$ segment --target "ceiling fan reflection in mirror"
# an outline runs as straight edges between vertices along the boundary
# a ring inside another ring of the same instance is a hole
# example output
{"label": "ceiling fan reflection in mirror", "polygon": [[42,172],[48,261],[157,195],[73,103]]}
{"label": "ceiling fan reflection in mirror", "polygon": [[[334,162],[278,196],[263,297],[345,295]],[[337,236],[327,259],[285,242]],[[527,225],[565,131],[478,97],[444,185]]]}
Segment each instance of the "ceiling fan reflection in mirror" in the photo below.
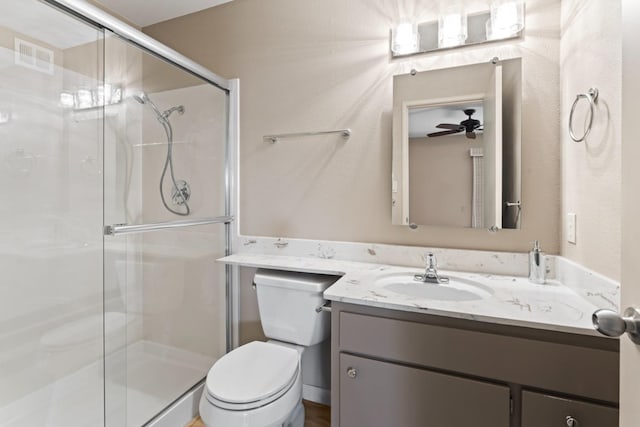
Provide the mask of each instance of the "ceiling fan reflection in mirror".
{"label": "ceiling fan reflection in mirror", "polygon": [[481,127],[482,125],[480,121],[472,118],[472,115],[477,111],[474,109],[464,109],[463,113],[469,117],[458,124],[442,123],[436,126],[438,129],[448,129],[446,130],[427,134],[428,137],[437,137],[465,132],[466,137],[470,139],[476,139],[476,131],[484,130]]}

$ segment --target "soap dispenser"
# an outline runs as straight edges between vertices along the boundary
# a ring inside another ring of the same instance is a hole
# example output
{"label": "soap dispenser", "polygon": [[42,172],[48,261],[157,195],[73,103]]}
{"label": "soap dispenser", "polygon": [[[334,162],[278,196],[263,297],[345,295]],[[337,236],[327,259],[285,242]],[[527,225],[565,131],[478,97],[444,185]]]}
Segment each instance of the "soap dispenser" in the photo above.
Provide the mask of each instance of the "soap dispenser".
{"label": "soap dispenser", "polygon": [[540,284],[544,284],[546,280],[546,267],[545,254],[541,251],[539,241],[535,240],[533,243],[534,245],[533,249],[529,253],[529,280],[533,283]]}

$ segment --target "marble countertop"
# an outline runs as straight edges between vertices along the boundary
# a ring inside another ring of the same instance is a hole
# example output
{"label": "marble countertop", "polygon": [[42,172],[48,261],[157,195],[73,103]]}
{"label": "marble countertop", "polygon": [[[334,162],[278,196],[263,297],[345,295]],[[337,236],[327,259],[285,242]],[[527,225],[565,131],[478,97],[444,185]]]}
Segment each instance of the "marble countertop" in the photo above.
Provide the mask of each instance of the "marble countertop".
{"label": "marble countertop", "polygon": [[306,257],[248,254],[241,253],[221,258],[219,262],[243,266],[336,275],[343,276],[324,292],[324,297],[330,300],[382,308],[438,315],[499,324],[597,336],[601,336],[592,328],[591,315],[598,307],[558,281],[552,280],[542,285],[530,283],[527,278],[491,274],[445,271],[438,271],[442,275],[478,283],[490,290],[491,296],[481,299],[465,301],[448,301],[432,299],[398,293],[376,284],[376,279],[388,275],[398,273],[418,274],[424,272],[419,269],[378,264]]}

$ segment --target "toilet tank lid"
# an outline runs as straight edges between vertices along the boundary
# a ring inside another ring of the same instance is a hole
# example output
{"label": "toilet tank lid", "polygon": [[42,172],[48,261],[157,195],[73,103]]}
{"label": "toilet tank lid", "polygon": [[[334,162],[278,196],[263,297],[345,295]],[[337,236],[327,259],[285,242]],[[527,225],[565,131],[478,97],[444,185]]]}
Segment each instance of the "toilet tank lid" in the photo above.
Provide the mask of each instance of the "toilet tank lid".
{"label": "toilet tank lid", "polygon": [[318,274],[276,270],[264,269],[258,269],[255,275],[254,282],[257,286],[267,286],[294,289],[302,291],[321,293],[338,280],[340,276]]}

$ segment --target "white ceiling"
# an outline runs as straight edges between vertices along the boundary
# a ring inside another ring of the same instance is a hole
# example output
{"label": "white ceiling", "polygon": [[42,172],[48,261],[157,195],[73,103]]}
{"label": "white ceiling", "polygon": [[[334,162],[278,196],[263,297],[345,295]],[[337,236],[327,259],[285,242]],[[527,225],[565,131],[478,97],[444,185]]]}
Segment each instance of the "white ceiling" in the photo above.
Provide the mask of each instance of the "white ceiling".
{"label": "white ceiling", "polygon": [[82,44],[96,41],[99,37],[98,31],[94,28],[52,8],[47,4],[33,0],[28,1],[22,0],[2,0],[3,11],[0,15],[0,27],[6,27],[36,40],[40,40],[49,45],[63,50],[72,47]]}
{"label": "white ceiling", "polygon": [[120,15],[138,26],[143,27],[195,12],[215,6],[232,1],[233,0],[124,0],[95,0],[110,10]]}
{"label": "white ceiling", "polygon": [[[95,41],[100,37],[97,30],[90,26],[55,9],[44,3],[34,0],[1,0],[4,12],[0,14],[0,27],[6,27],[37,40],[41,40],[47,44],[63,50],[68,48]],[[109,9],[141,27],[215,6],[233,0],[97,0]]]}

